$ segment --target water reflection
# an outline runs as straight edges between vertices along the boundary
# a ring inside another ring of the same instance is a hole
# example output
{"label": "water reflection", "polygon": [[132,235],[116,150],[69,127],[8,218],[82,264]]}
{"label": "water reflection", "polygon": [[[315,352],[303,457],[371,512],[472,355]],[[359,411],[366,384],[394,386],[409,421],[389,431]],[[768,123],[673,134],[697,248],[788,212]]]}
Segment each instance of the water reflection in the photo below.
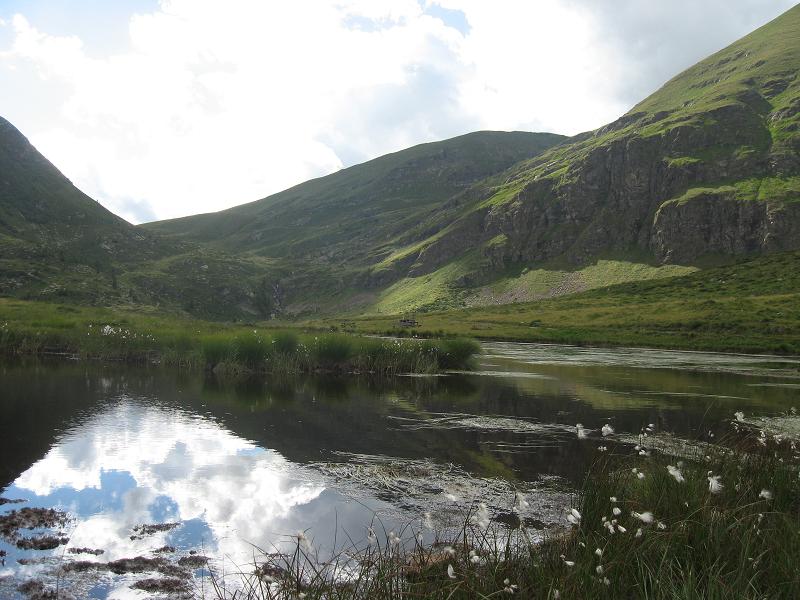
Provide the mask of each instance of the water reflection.
{"label": "water reflection", "polygon": [[[60,507],[71,515],[67,546],[45,551],[20,551],[10,540],[0,541],[8,556],[0,577],[0,594],[10,595],[18,581],[42,572],[43,564],[19,565],[17,559],[61,556],[66,548],[99,548],[105,552],[79,558],[98,562],[143,555],[169,545],[179,554],[193,550],[239,564],[250,561],[254,544],[264,547],[288,542],[286,536],[307,528],[323,554],[331,548],[337,528],[360,540],[376,515],[391,529],[421,518],[427,509],[446,516],[449,496],[461,496],[457,510],[477,500],[488,501],[495,516],[509,509],[516,489],[531,496],[530,518],[547,526],[560,520],[566,492],[580,483],[601,442],[600,426],[610,422],[620,434],[635,433],[651,422],[657,430],[700,441],[725,428],[734,411],[767,416],[787,411],[798,398],[798,362],[770,357],[733,357],[707,354],[585,349],[514,344],[489,344],[480,373],[437,378],[400,378],[391,382],[352,378],[312,378],[227,383],[186,373],[60,362],[0,365],[3,386],[0,390],[0,451],[5,498],[26,498],[26,504],[0,506],[0,515],[22,506]],[[91,593],[98,597],[123,594],[127,584],[106,582]],[[153,523],[177,523],[176,527],[138,536],[135,526]],[[580,421],[591,434],[579,440],[573,428]],[[617,451],[626,452],[626,442],[617,442]]]}
{"label": "water reflection", "polygon": [[308,525],[299,518],[302,511],[292,509],[315,502],[326,489],[319,478],[290,463],[278,453],[236,436],[208,420],[173,409],[165,409],[121,397],[62,438],[44,457],[21,474],[7,494],[31,498],[37,504],[45,506],[64,506],[80,519],[70,537],[70,544],[76,547],[102,548],[108,561],[134,555],[165,545],[174,545],[176,535],[184,532],[162,532],[141,540],[132,540],[131,531],[136,524],[176,521],[200,523],[191,542],[213,551],[217,539],[258,540],[263,531],[293,532]]}

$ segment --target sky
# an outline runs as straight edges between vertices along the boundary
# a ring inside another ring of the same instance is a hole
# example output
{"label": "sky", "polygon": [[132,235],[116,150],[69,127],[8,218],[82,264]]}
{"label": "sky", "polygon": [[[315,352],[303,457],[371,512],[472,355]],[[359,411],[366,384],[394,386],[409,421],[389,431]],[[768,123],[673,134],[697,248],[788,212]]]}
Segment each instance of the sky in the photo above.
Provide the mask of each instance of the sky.
{"label": "sky", "polygon": [[0,0],[0,115],[10,121],[78,187],[121,217],[136,223],[220,210],[264,197],[301,182],[406,147],[482,129],[548,131],[570,135],[596,128],[617,118],[680,71],[783,13],[795,0],[336,0]]}

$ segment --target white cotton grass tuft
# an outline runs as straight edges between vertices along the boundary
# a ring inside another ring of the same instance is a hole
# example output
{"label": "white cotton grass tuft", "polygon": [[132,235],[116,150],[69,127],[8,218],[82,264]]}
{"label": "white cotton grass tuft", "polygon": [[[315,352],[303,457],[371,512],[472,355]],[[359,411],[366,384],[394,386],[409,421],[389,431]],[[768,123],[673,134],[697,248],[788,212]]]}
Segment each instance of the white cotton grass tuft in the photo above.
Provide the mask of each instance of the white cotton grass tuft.
{"label": "white cotton grass tuft", "polygon": [[455,556],[456,552],[454,548],[451,546],[445,546],[443,549],[443,553],[444,553],[449,556]]}
{"label": "white cotton grass tuft", "polygon": [[455,571],[452,565],[453,564],[448,564],[447,570],[447,574],[450,579],[456,579]]}
{"label": "white cotton grass tuft", "polygon": [[576,427],[576,433],[578,438],[581,439],[585,439],[588,435],[586,430],[581,423],[577,423],[575,427]]}
{"label": "white cotton grass tuft", "polygon": [[368,543],[371,547],[373,545],[377,542],[377,537],[372,526],[368,528],[367,537]]}
{"label": "white cotton grass tuft", "polygon": [[559,556],[567,567],[573,567],[575,566],[575,562],[570,560],[565,559],[567,558],[563,554]]}
{"label": "white cotton grass tuft", "polygon": [[566,518],[571,524],[575,525],[579,524],[582,517],[580,513],[576,508],[572,508]]}
{"label": "white cotton grass tuft", "polygon": [[306,535],[304,531],[298,531],[295,536],[297,539],[300,547],[305,553],[309,554],[313,551],[313,547],[310,541]]}
{"label": "white cotton grass tuft", "polygon": [[654,519],[652,512],[647,511],[642,513],[634,512],[630,513],[633,517],[645,523],[652,523]]}
{"label": "white cotton grass tuft", "polygon": [[616,496],[612,496],[609,498],[611,503],[617,503],[617,498]]}
{"label": "white cotton grass tuft", "polygon": [[637,474],[637,478],[641,480],[645,478],[645,473],[640,471]]}
{"label": "white cotton grass tuft", "polygon": [[735,420],[739,422],[743,422],[744,420],[744,414],[742,411],[738,411],[734,413]]}
{"label": "white cotton grass tuft", "polygon": [[602,549],[598,548],[593,552],[599,557],[602,557],[603,551]]}
{"label": "white cotton grass tuft", "polygon": [[721,476],[717,475],[708,476],[709,487],[709,491],[714,494],[722,493],[721,492],[724,486],[721,482]]}
{"label": "white cotton grass tuft", "polygon": [[772,500],[773,498],[773,494],[770,490],[764,489],[762,489],[759,495],[759,497],[764,499],[767,500]]}
{"label": "white cotton grass tuft", "polygon": [[602,435],[605,437],[614,433],[614,429],[608,424],[604,424],[601,430]]}
{"label": "white cotton grass tuft", "polygon": [[637,530],[634,537],[638,538],[643,536],[643,532],[642,528],[637,528]]}
{"label": "white cotton grass tuft", "polygon": [[685,478],[677,466],[669,465],[666,467],[669,474],[679,483],[685,482]]}
{"label": "white cotton grass tuft", "polygon": [[613,507],[612,512],[614,516],[618,516],[620,515],[622,511],[621,509],[617,507]]}
{"label": "white cotton grass tuft", "polygon": [[482,502],[478,504],[478,508],[475,513],[472,517],[472,522],[477,526],[482,529],[488,529],[490,522],[490,517],[487,505]]}

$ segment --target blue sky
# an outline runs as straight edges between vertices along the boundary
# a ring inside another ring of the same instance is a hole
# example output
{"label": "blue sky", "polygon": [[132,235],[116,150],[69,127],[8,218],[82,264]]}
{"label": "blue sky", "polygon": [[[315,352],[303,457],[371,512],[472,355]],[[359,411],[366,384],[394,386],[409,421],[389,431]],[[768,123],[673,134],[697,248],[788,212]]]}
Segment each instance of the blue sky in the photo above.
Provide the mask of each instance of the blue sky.
{"label": "blue sky", "polygon": [[571,134],[595,128],[618,117],[676,73],[791,8],[792,0],[495,0],[296,0],[287,3],[256,0],[132,0],[126,1],[0,0],[0,115],[10,120],[79,187],[124,218],[137,222],[217,210],[257,199],[303,181],[405,147],[481,129],[548,131]]}

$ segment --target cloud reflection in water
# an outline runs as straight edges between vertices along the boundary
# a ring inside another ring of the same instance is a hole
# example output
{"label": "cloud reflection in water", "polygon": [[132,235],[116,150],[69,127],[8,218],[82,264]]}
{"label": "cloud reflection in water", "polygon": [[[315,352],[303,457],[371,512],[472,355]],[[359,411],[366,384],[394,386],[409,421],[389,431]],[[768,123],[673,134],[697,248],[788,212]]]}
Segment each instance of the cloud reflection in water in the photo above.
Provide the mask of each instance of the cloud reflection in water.
{"label": "cloud reflection in water", "polygon": [[[328,525],[329,509],[310,505],[345,500],[333,492],[328,492],[320,475],[286,460],[281,454],[234,435],[209,419],[125,397],[66,433],[44,457],[21,474],[7,493],[30,497],[32,491],[37,505],[60,505],[78,518],[68,546],[104,549],[103,561],[134,556],[168,543],[187,548],[203,546],[206,551],[221,551],[237,560],[253,555],[250,542],[266,547],[299,529]],[[179,521],[193,525],[136,540],[130,540],[135,524]]]}

